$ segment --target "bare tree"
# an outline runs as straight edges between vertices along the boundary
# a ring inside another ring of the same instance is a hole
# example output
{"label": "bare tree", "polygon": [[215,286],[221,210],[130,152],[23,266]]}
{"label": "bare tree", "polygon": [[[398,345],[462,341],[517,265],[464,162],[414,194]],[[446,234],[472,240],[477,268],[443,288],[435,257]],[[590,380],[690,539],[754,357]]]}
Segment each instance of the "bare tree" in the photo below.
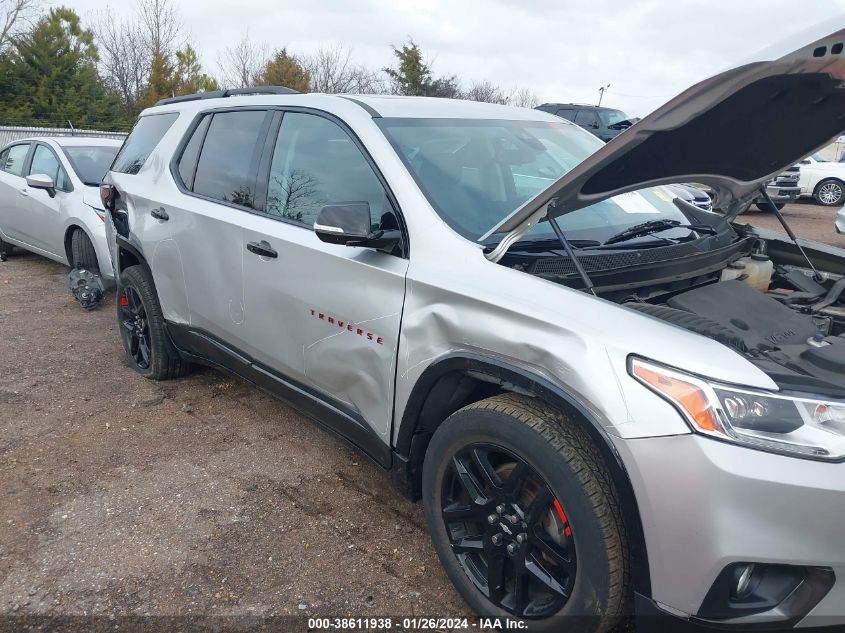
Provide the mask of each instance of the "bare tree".
{"label": "bare tree", "polygon": [[0,0],[0,52],[4,49],[12,37],[18,34],[22,25],[26,25],[30,23],[37,13],[39,5],[38,0]]}
{"label": "bare tree", "polygon": [[273,176],[267,199],[268,213],[294,220],[302,221],[306,211],[310,211],[324,200],[319,186],[319,182],[309,174],[300,170],[295,169],[285,176]]}
{"label": "bare tree", "polygon": [[322,47],[312,55],[303,57],[301,62],[310,75],[310,84],[312,92],[318,92],[330,94],[345,93],[370,94],[384,92],[385,86],[379,72],[373,70],[352,61],[352,50],[341,45],[330,47]]}
{"label": "bare tree", "polygon": [[472,82],[469,89],[462,93],[463,98],[475,101],[499,104],[508,104],[508,97],[500,87],[488,81]]}
{"label": "bare tree", "polygon": [[101,13],[94,19],[92,29],[95,34],[100,60],[100,73],[106,83],[119,93],[127,116],[131,116],[135,114],[146,92],[146,83],[150,74],[151,58],[148,45],[145,41],[145,35],[139,23],[134,21],[115,22],[111,14]]}
{"label": "bare tree", "polygon": [[170,0],[140,0],[138,10],[142,30],[145,36],[144,43],[148,49],[148,53],[151,57],[157,55],[167,59],[182,45],[184,27],[180,16]]}
{"label": "bare tree", "polygon": [[239,42],[232,46],[226,48],[218,55],[218,65],[220,73],[220,85],[225,88],[241,88],[256,85],[260,79],[270,57],[267,45],[263,43],[253,42],[249,36],[249,32],[245,31],[243,36]]}
{"label": "bare tree", "polygon": [[539,104],[539,99],[534,92],[527,88],[523,87],[524,88],[515,89],[510,95],[508,99],[508,104],[519,107],[532,108]]}
{"label": "bare tree", "polygon": [[147,90],[155,61],[170,60],[183,42],[183,23],[172,0],[138,0],[135,18],[117,22],[110,12],[101,12],[95,16],[92,26],[99,52],[99,71],[105,82],[119,93],[127,116],[134,116],[147,96]]}

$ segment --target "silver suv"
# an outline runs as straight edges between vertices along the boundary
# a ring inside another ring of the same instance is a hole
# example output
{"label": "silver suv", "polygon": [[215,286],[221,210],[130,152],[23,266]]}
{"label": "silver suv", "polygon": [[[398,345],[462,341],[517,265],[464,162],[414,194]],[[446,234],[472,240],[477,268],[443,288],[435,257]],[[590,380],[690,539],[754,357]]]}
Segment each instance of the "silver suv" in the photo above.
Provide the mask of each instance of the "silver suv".
{"label": "silver suv", "polygon": [[[360,449],[411,499],[422,499],[432,541],[448,576],[473,610],[482,615],[525,619],[536,630],[559,630],[562,616],[576,616],[588,630],[603,630],[634,610],[725,626],[845,623],[845,305],[845,251],[733,224],[734,215],[776,174],[842,132],[845,103],[845,30],[794,51],[739,67],[694,86],[608,145],[551,113],[495,105],[424,98],[298,94],[274,88],[209,93],[167,100],[143,112],[102,186],[118,283],[119,328],[131,367],[153,380],[183,376],[195,362],[228,371],[283,399]],[[725,216],[684,203],[661,185],[682,180],[712,188]]]}

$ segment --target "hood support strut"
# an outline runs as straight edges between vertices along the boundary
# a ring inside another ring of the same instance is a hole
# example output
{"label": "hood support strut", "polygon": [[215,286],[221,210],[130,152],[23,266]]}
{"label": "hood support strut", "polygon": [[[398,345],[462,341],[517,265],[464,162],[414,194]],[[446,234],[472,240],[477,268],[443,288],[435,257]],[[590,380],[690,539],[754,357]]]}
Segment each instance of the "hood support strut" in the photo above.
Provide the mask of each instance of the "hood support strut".
{"label": "hood support strut", "polygon": [[764,185],[761,189],[762,195],[768,204],[771,210],[776,216],[779,222],[804,258],[813,272],[815,281],[819,282],[823,281],[823,277],[821,276],[802,246],[781,212],[771,198],[768,193]]}
{"label": "hood support strut", "polygon": [[597,295],[594,289],[594,284],[575,253],[573,248],[565,236],[555,217],[549,217],[548,220],[554,232],[569,256],[573,264],[576,268],[585,285],[585,289],[597,297]]}

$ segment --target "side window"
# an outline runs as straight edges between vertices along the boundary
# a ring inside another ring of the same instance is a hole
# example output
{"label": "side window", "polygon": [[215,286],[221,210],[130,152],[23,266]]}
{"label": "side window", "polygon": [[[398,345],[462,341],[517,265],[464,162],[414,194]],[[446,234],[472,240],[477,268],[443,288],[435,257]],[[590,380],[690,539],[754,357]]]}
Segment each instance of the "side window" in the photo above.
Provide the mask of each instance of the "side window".
{"label": "side window", "polygon": [[556,112],[557,116],[564,118],[572,122],[574,111],[571,109],[561,109]]}
{"label": "side window", "polygon": [[583,127],[593,129],[598,129],[599,123],[595,113],[591,110],[579,110],[574,119],[574,123]]}
{"label": "side window", "polygon": [[[9,147],[1,152],[0,153],[0,169],[5,170],[5,166],[8,158],[9,152]],[[810,161],[805,161],[808,162]]]}
{"label": "side window", "polygon": [[30,146],[29,144],[20,144],[9,147],[8,155],[3,166],[3,170],[17,176],[22,176],[26,157]]}
{"label": "side window", "polygon": [[385,191],[367,160],[347,133],[335,123],[321,116],[299,113],[285,113],[272,158],[266,213],[298,222],[308,227],[312,227],[321,207],[331,203],[366,202],[370,205],[371,221],[374,227],[380,226],[383,212],[389,211],[386,201]]}
{"label": "side window", "polygon": [[232,111],[215,113],[211,118],[197,165],[192,190],[200,195],[254,209],[256,174],[261,151],[266,133],[262,134],[273,115],[267,111]]}
{"label": "side window", "polygon": [[189,190],[193,188],[197,164],[201,148],[212,117],[211,115],[205,115],[195,129],[184,149],[182,155],[179,160],[178,171],[183,184]]}
{"label": "side window", "polygon": [[62,190],[68,190],[68,185],[67,176],[53,151],[42,145],[36,145],[29,171],[29,175],[36,174],[45,174],[52,177],[56,188]]}
{"label": "side window", "polygon": [[141,117],[137,122],[115,158],[112,168],[113,171],[128,174],[137,174],[149,156],[178,117],[178,113],[166,113],[168,114],[149,115]]}

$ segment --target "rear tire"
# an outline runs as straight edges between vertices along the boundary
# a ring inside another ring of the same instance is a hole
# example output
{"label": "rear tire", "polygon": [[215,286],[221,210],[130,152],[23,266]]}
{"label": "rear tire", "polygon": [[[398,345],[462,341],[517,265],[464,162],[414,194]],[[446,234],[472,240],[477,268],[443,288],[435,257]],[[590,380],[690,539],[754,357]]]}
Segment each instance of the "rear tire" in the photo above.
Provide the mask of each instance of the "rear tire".
{"label": "rear tire", "polygon": [[814,197],[817,202],[824,206],[841,206],[845,200],[845,183],[834,178],[830,178],[822,181],[818,184],[814,192]]}
{"label": "rear tire", "polygon": [[166,327],[153,282],[147,270],[139,265],[126,268],[120,275],[117,287],[117,310],[119,330],[129,366],[141,375],[154,380],[164,380],[182,377],[191,371],[192,366],[182,359],[178,351],[172,344],[166,331]]}
{"label": "rear tire", "polygon": [[[467,406],[449,417],[434,433],[423,464],[423,503],[433,545],[449,578],[472,609],[480,616],[523,619],[532,631],[562,631],[561,616],[582,616],[566,623],[580,631],[606,631],[631,611],[627,537],[618,496],[604,459],[586,433],[563,413],[535,399],[507,393]],[[518,483],[508,478],[523,473]],[[525,497],[526,491],[534,491],[534,496]]]}
{"label": "rear tire", "polygon": [[93,245],[85,232],[80,229],[75,229],[71,236],[71,267],[84,269],[96,274],[100,273],[97,257]]}

